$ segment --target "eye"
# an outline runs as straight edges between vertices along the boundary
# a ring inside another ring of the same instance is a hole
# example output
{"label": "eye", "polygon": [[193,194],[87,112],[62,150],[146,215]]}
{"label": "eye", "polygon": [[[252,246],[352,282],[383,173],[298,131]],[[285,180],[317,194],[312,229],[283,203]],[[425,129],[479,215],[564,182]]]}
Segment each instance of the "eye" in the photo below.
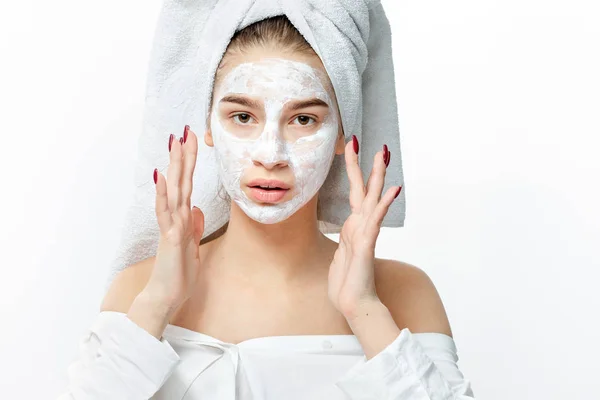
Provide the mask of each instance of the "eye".
{"label": "eye", "polygon": [[294,120],[295,121],[297,120],[301,123],[298,125],[306,126],[311,125],[313,124],[309,124],[310,120],[314,120],[313,125],[316,121],[316,119],[306,115],[298,115]]}
{"label": "eye", "polygon": [[248,125],[248,122],[253,119],[249,114],[245,113],[238,113],[240,114],[235,114],[233,117],[233,118],[235,122],[237,117],[240,122],[237,124],[244,125]]}

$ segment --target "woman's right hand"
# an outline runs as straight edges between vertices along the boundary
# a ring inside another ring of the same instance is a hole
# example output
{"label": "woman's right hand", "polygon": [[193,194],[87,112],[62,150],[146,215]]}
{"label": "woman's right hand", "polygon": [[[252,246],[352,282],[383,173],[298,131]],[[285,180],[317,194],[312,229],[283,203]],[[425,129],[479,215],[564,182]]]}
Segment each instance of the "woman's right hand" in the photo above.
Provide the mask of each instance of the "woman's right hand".
{"label": "woman's right hand", "polygon": [[168,309],[174,311],[192,295],[201,269],[199,254],[199,246],[204,230],[204,215],[200,209],[195,206],[192,210],[190,202],[193,184],[193,175],[196,163],[198,147],[197,137],[187,125],[183,137],[178,140],[174,135],[170,136],[168,145],[170,153],[170,161],[166,178],[155,169],[154,175],[156,183],[156,214],[160,231],[160,237],[154,267],[144,291],[148,295],[159,302]]}

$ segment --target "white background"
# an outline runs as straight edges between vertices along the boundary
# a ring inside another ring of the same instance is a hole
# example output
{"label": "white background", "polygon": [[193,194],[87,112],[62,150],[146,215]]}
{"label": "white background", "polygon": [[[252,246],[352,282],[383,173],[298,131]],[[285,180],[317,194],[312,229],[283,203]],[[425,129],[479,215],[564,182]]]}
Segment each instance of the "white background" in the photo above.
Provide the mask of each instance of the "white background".
{"label": "white background", "polygon": [[[447,310],[459,351],[461,370],[472,383],[477,399],[589,399],[598,395],[599,347],[600,185],[600,8],[595,1],[502,0],[414,1],[383,0],[393,29],[402,150],[408,212],[404,229],[383,229],[376,255],[407,261],[425,270],[436,284]],[[39,1],[0,3],[0,118],[1,124],[0,277],[0,394],[5,399],[54,399],[66,384],[66,368],[77,356],[77,342],[97,313],[132,189],[137,140],[140,133],[147,63],[160,0]]]}

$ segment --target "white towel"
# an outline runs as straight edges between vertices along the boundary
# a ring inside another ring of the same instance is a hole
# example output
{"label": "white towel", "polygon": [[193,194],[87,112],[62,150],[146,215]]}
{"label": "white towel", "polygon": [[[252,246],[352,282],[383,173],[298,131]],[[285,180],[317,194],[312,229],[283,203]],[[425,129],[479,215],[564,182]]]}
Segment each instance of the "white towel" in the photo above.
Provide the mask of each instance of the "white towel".
{"label": "white towel", "polygon": [[[168,138],[171,133],[181,137],[186,123],[199,136],[199,148],[190,203],[201,208],[205,216],[204,238],[224,225],[229,219],[230,202],[218,196],[218,172],[213,148],[206,145],[202,139],[207,126],[207,119],[215,72],[234,33],[255,22],[272,16],[285,15],[309,43],[321,59],[333,85],[340,110],[346,141],[356,134],[360,146],[359,159],[365,182],[371,171],[374,155],[386,143],[391,154],[383,193],[391,186],[403,186],[400,196],[393,202],[383,222],[382,227],[403,227],[405,215],[405,192],[401,156],[390,27],[380,0],[165,0],[155,34],[148,72],[143,127],[139,140],[134,201],[127,214],[117,255],[111,267],[112,272],[108,284],[120,270],[156,254],[159,237],[159,229],[155,213],[155,187],[151,172],[157,167],[165,176],[169,161]],[[319,193],[320,228],[323,233],[338,233],[350,213],[348,180],[343,155],[336,155],[329,174]]]}

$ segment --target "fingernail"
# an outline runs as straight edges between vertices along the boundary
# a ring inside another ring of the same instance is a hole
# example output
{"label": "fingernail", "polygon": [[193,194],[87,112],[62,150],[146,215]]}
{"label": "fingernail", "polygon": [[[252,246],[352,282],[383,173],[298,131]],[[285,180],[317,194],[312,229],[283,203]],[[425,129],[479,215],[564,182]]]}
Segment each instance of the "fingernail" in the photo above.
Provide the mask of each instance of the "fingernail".
{"label": "fingernail", "polygon": [[357,139],[355,135],[352,136],[353,143],[353,147],[356,154],[358,154],[359,148],[359,144]]}
{"label": "fingernail", "polygon": [[397,191],[396,195],[395,195],[394,199],[397,198],[401,191],[402,190],[402,186],[400,186]]}
{"label": "fingernail", "polygon": [[190,129],[189,125],[185,125],[184,131],[183,142],[185,143],[187,141],[188,131]]}
{"label": "fingernail", "polygon": [[384,163],[387,167],[388,152],[388,148],[386,144],[384,144],[383,147],[383,157]]}
{"label": "fingernail", "polygon": [[153,176],[154,180],[154,183],[157,184],[158,174],[158,172],[156,168],[155,167]]}
{"label": "fingernail", "polygon": [[180,137],[179,141],[181,145],[183,145],[184,141],[183,137]]}
{"label": "fingernail", "polygon": [[171,134],[169,138],[169,142],[168,147],[170,153],[171,149],[171,148],[174,137],[174,134]]}
{"label": "fingernail", "polygon": [[386,169],[388,167],[391,159],[391,153],[392,152],[388,151],[388,157],[386,165]]}

